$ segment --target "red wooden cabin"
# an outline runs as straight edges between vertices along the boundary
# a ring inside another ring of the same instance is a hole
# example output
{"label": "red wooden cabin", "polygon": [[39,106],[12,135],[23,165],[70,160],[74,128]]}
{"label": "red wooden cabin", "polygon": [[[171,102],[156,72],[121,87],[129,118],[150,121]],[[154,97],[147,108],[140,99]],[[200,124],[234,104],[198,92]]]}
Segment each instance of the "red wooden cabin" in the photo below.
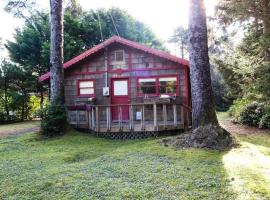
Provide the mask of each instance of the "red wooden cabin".
{"label": "red wooden cabin", "polygon": [[[160,132],[176,130],[177,131],[185,129],[189,126],[190,104],[190,94],[189,71],[188,61],[169,54],[123,38],[113,36],[102,43],[64,63],[65,79],[65,93],[68,116],[69,123],[79,128],[90,130],[99,134],[116,138],[132,138],[152,135],[156,135]],[[40,81],[47,82],[50,78],[50,73],[46,73],[40,77]]]}

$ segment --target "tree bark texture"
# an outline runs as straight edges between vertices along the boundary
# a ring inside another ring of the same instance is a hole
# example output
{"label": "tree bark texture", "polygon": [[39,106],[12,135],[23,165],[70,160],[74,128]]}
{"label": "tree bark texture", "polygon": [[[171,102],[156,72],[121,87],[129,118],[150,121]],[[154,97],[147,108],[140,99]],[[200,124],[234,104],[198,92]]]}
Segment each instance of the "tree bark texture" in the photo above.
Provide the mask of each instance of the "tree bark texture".
{"label": "tree bark texture", "polygon": [[181,43],[181,55],[184,60],[184,43],[182,38]]}
{"label": "tree bark texture", "polygon": [[51,31],[50,62],[51,66],[50,70],[51,74],[50,78],[51,90],[51,103],[54,104],[58,105],[62,105],[65,103],[64,94],[64,81],[63,60],[63,4],[62,0],[50,0],[51,16]]}
{"label": "tree bark texture", "polygon": [[8,85],[6,77],[4,77],[4,105],[7,118],[7,122],[8,121],[10,120],[9,113],[8,98],[8,93],[7,95],[8,91]]}
{"label": "tree bark texture", "polygon": [[270,60],[270,38],[269,40],[270,36],[270,1],[268,0],[263,0],[263,33],[265,40],[266,44],[265,45],[265,56],[268,61]]}
{"label": "tree bark texture", "polygon": [[191,88],[192,98],[192,123],[193,129],[203,126],[211,124],[218,124],[217,116],[216,116],[214,100],[211,82],[210,67],[208,51],[208,39],[207,32],[206,15],[203,0],[190,0],[189,28],[189,43],[190,65]]}
{"label": "tree bark texture", "polygon": [[270,17],[270,1],[268,0],[263,0],[263,30],[265,35],[268,36],[270,35],[270,19],[269,21]]}

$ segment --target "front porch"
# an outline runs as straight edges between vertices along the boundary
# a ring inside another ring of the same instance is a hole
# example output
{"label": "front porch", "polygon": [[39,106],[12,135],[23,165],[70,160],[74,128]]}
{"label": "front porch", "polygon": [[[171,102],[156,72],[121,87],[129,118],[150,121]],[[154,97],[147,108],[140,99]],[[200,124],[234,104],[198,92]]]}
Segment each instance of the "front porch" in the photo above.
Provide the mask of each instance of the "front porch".
{"label": "front porch", "polygon": [[183,104],[180,104],[168,102],[158,103],[152,103],[120,104],[116,105],[79,105],[68,108],[68,118],[69,124],[78,129],[85,130],[96,134],[100,136],[108,137],[114,139],[133,139],[157,136],[166,133],[171,134],[174,132],[184,131],[189,129],[191,124],[191,108]]}

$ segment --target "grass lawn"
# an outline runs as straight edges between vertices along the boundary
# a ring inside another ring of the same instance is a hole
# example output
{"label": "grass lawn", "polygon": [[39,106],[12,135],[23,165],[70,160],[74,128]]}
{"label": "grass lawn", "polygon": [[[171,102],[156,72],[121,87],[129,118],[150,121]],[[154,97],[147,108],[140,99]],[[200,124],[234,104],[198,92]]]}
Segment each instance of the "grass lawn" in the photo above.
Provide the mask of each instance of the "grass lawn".
{"label": "grass lawn", "polygon": [[241,147],[224,152],[194,149],[186,149],[176,150],[172,148],[160,146],[159,139],[153,139],[130,141],[116,141],[93,137],[89,135],[74,131],[70,131],[66,136],[48,140],[41,140],[33,133],[17,136],[0,138],[0,199],[133,199],[264,199],[270,199],[270,134],[266,135],[257,134],[246,136],[237,137],[241,142]]}

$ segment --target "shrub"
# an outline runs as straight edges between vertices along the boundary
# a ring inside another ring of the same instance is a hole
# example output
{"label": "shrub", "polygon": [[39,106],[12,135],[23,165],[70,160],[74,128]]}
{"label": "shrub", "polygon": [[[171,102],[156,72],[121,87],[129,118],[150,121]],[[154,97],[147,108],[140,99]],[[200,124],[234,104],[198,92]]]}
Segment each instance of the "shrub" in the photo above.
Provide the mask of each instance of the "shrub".
{"label": "shrub", "polygon": [[233,104],[229,110],[229,115],[233,117],[239,122],[240,120],[240,114],[247,105],[251,103],[252,102],[248,99],[244,98],[240,98],[236,100],[235,100]]}
{"label": "shrub", "polygon": [[263,103],[253,102],[252,103],[247,105],[240,113],[240,118],[239,118],[241,123],[253,126],[257,126],[258,128],[261,119],[264,114],[265,106]]}
{"label": "shrub", "polygon": [[259,128],[270,128],[270,106],[268,107],[267,107],[264,113],[264,114],[261,119],[259,123]]}
{"label": "shrub", "polygon": [[43,111],[43,118],[41,122],[41,133],[42,135],[47,137],[51,137],[59,135],[63,135],[67,124],[66,119],[66,114],[64,106],[52,105],[48,105]]}
{"label": "shrub", "polygon": [[4,113],[0,111],[0,124],[5,124],[3,123],[7,121],[6,120],[5,113]]}
{"label": "shrub", "polygon": [[246,98],[242,98],[244,99],[238,99],[234,101],[234,105],[230,108],[229,112],[230,116],[234,117],[236,121],[247,125],[255,126],[261,128],[270,128],[270,107],[269,103],[263,103],[253,102]]}
{"label": "shrub", "polygon": [[21,120],[17,117],[19,116],[13,115],[6,115],[6,113],[0,112],[0,124],[9,124],[18,122]]}

